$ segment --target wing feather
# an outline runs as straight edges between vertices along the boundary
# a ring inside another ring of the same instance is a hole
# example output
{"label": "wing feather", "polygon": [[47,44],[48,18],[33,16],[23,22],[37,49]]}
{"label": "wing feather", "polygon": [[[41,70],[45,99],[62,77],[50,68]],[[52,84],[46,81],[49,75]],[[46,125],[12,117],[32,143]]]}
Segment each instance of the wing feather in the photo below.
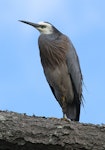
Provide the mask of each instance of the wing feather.
{"label": "wing feather", "polygon": [[82,95],[82,73],[81,72],[79,60],[75,49],[71,41],[70,42],[70,47],[66,55],[66,59],[69,73],[72,79],[72,81],[75,87],[77,93],[80,99]]}

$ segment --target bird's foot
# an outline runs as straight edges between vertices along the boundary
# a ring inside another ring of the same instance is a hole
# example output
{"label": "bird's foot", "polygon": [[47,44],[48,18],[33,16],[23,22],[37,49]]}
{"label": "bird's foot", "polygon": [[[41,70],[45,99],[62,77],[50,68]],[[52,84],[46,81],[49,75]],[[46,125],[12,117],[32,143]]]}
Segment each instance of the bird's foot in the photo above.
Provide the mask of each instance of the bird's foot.
{"label": "bird's foot", "polygon": [[66,121],[70,123],[71,121],[71,119],[67,118],[66,114],[63,114],[63,118],[60,120],[62,120]]}

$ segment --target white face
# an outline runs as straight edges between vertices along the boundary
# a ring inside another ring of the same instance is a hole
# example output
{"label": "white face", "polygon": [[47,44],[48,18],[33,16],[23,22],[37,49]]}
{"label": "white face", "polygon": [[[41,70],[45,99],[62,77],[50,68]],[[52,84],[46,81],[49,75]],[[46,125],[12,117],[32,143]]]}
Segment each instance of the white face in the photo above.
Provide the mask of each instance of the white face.
{"label": "white face", "polygon": [[41,34],[52,34],[53,32],[53,28],[51,24],[44,22],[39,22],[38,24],[42,26],[37,27],[37,28]]}

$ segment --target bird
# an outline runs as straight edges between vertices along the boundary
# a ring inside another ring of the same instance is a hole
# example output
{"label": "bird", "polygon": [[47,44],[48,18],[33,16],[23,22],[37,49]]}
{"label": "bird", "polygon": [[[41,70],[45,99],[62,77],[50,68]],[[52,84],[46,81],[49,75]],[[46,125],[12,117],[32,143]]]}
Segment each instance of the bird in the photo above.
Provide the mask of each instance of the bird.
{"label": "bird", "polygon": [[48,83],[55,98],[58,102],[62,109],[63,114],[63,118],[72,121],[79,121],[80,117],[80,112],[82,101],[82,86],[83,80],[79,59],[77,53],[69,37],[61,32],[54,26],[51,23],[43,21],[36,23],[28,22],[30,21],[18,20],[21,22],[32,26],[37,29],[40,33],[40,35],[38,39],[38,43],[40,55],[41,62],[46,79]]}

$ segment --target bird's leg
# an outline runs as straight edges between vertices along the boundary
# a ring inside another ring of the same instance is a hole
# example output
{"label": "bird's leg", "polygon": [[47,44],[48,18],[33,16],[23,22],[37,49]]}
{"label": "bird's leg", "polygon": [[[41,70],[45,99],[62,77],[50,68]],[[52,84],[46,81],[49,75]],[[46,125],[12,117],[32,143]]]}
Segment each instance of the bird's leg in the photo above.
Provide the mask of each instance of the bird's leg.
{"label": "bird's leg", "polygon": [[62,108],[64,115],[65,113],[66,107],[66,103],[65,96],[62,96],[61,99]]}
{"label": "bird's leg", "polygon": [[66,112],[65,114],[66,110],[66,101],[65,96],[62,96],[61,101],[62,99],[62,106],[63,116],[63,120],[70,121],[68,122],[72,121],[68,118],[67,117]]}
{"label": "bird's leg", "polygon": [[63,120],[69,121],[70,123],[71,119],[67,118],[66,114],[63,113]]}
{"label": "bird's leg", "polygon": [[65,115],[63,112],[63,118],[66,119],[67,119],[66,113]]}

